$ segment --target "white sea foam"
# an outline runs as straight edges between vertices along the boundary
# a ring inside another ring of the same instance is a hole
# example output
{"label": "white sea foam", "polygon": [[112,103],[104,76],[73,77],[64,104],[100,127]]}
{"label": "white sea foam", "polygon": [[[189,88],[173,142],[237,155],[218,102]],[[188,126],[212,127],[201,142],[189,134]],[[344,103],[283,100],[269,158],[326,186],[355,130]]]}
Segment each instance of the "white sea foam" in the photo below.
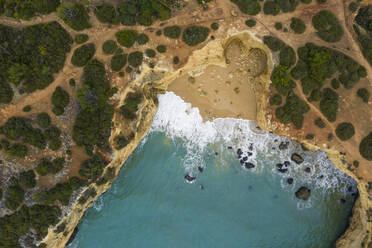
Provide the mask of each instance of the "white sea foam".
{"label": "white sea foam", "polygon": [[[273,173],[282,176],[282,187],[289,190],[294,188],[299,180],[301,184],[311,185],[312,189],[326,189],[327,192],[331,192],[336,188],[346,194],[348,186],[353,185],[353,192],[355,192],[355,182],[349,177],[334,167],[328,159],[325,152],[317,151],[303,151],[300,145],[287,137],[282,137],[260,130],[254,121],[229,118],[218,118],[213,121],[203,121],[198,109],[194,107],[189,103],[184,102],[180,97],[171,92],[167,92],[158,96],[159,102],[159,108],[154,118],[150,131],[156,131],[165,132],[167,136],[173,140],[182,139],[187,151],[187,153],[183,160],[183,164],[185,171],[192,174],[196,173],[198,166],[205,167],[205,154],[212,145],[221,142],[226,150],[229,145],[233,148],[235,153],[238,148],[241,148],[245,157],[250,152],[247,162],[251,162],[257,166],[251,172],[259,172],[265,169],[270,168]],[[291,161],[290,165],[287,173],[279,173],[276,167],[276,163],[282,163],[285,161]],[[289,159],[294,152],[298,153],[304,158],[304,162],[299,165],[293,162]],[[282,142],[288,142],[288,148],[284,150],[279,150],[279,144]],[[289,177],[295,178],[295,184],[289,185],[284,182]],[[306,167],[310,167],[311,173],[303,172]],[[309,204],[303,204],[298,208],[307,208]],[[317,178],[322,175],[322,179]]]}

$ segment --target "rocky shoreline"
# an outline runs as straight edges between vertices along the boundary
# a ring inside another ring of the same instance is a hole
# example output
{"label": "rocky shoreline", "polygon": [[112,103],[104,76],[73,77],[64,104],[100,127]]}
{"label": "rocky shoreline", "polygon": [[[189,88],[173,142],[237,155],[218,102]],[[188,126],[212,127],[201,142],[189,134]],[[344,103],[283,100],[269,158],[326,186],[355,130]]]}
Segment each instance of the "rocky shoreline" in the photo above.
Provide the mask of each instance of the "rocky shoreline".
{"label": "rocky shoreline", "polygon": [[[223,41],[213,40],[201,49],[196,51],[190,56],[187,65],[174,72],[171,65],[165,65],[162,67],[156,67],[153,71],[149,68],[143,68],[141,75],[128,87],[118,92],[118,97],[120,97],[120,102],[123,102],[127,94],[134,89],[143,91],[145,98],[144,102],[140,106],[138,113],[138,120],[135,125],[137,131],[133,140],[125,148],[114,153],[111,163],[105,169],[113,168],[115,172],[115,177],[107,183],[100,186],[92,185],[86,188],[79,194],[81,195],[92,187],[96,188],[97,194],[95,197],[91,198],[83,204],[79,204],[76,197],[69,209],[69,213],[58,223],[65,223],[65,228],[64,232],[56,233],[53,228],[49,228],[48,233],[43,242],[49,247],[55,247],[60,248],[65,247],[80,220],[86,211],[98,197],[104,193],[110,188],[120,169],[139,143],[147,134],[157,109],[157,102],[156,95],[165,91],[170,83],[174,81],[177,77],[194,70],[199,70],[211,64],[224,66],[225,62],[224,54],[224,50],[226,46],[231,40],[238,39],[245,45],[249,47],[256,47],[262,49],[268,56],[268,71],[272,70],[273,64],[270,51],[260,42],[256,41],[247,33],[243,33],[231,37]],[[256,120],[260,128],[266,131],[276,133],[274,134],[288,136],[312,150],[324,150],[332,162],[338,169],[354,178],[358,185],[359,196],[354,205],[349,227],[343,235],[336,241],[336,247],[343,247],[354,248],[367,247],[372,232],[371,224],[368,220],[367,211],[371,205],[366,188],[366,183],[360,180],[350,171],[346,167],[343,163],[345,157],[335,150],[323,149],[315,145],[300,137],[293,136],[288,129],[282,128],[275,123],[271,122],[270,107],[268,103],[270,91],[270,72],[262,76],[264,84],[260,85],[253,85],[255,92],[257,104],[257,116]],[[122,127],[119,125],[113,128],[111,136],[112,137],[121,132]],[[119,117],[114,116],[114,120]]]}

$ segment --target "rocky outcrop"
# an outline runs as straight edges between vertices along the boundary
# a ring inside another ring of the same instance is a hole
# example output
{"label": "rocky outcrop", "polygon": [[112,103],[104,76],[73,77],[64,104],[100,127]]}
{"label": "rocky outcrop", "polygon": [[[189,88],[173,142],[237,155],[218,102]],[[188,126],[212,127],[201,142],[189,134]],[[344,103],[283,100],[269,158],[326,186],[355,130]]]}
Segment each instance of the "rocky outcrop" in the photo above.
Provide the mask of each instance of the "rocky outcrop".
{"label": "rocky outcrop", "polygon": [[309,198],[311,194],[311,190],[303,186],[301,187],[295,192],[295,196],[299,199],[304,200],[308,200],[308,198]]}

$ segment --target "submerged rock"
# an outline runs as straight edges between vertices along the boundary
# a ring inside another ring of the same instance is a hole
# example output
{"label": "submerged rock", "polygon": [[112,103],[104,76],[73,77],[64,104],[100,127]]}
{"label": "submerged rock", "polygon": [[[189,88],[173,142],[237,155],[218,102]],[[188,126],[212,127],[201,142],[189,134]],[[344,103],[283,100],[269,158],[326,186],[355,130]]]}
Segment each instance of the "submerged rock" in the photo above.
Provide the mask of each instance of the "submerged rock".
{"label": "submerged rock", "polygon": [[188,174],[187,175],[186,174],[184,178],[187,180],[187,181],[191,183],[195,181],[196,179],[197,178]]}
{"label": "submerged rock", "polygon": [[276,165],[278,171],[282,173],[288,172],[286,171],[289,169],[285,168],[285,166],[283,164],[280,163]]}
{"label": "submerged rock", "polygon": [[231,150],[232,148],[232,146],[228,146],[227,148]]}
{"label": "submerged rock", "polygon": [[293,185],[294,179],[292,178],[288,178],[287,181],[287,183],[291,185],[292,183]]}
{"label": "submerged rock", "polygon": [[301,164],[304,160],[299,154],[295,153],[293,153],[291,157],[291,160],[298,164]]}
{"label": "submerged rock", "polygon": [[311,192],[311,190],[303,186],[299,188],[295,193],[296,197],[303,200],[307,200],[310,196]]}
{"label": "submerged rock", "polygon": [[244,158],[242,159],[244,162],[248,160],[248,157],[244,156],[246,157],[242,157]]}
{"label": "submerged rock", "polygon": [[251,151],[253,151],[253,144],[251,142],[250,145],[248,149]]}
{"label": "submerged rock", "polygon": [[204,190],[204,187],[201,183],[200,186],[199,186],[201,190]]}
{"label": "submerged rock", "polygon": [[311,168],[310,167],[306,167],[304,171],[308,173],[310,173],[311,172]]}
{"label": "submerged rock", "polygon": [[248,162],[247,161],[244,165],[246,169],[250,169],[255,167],[256,166],[252,163]]}
{"label": "submerged rock", "polygon": [[284,164],[287,168],[290,164],[290,162],[288,161],[284,161]]}
{"label": "submerged rock", "polygon": [[254,154],[252,152],[248,152],[247,154],[248,156],[252,156]]}
{"label": "submerged rock", "polygon": [[237,150],[237,155],[240,156],[244,153],[243,152],[239,147]]}
{"label": "submerged rock", "polygon": [[204,168],[200,166],[198,166],[198,170],[201,174],[204,170]]}

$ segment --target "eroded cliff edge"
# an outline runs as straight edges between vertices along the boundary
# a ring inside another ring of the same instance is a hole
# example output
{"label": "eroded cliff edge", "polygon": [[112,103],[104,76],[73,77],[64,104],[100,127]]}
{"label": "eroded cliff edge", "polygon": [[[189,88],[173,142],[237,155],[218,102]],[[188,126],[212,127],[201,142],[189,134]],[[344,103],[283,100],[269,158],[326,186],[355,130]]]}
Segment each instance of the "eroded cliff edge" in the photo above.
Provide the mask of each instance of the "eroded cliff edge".
{"label": "eroded cliff edge", "polygon": [[[288,136],[297,141],[305,145],[307,148],[317,150],[321,149],[327,152],[329,158],[337,168],[354,178],[358,184],[359,196],[355,203],[349,227],[336,243],[336,247],[367,247],[371,238],[371,224],[368,220],[368,216],[367,212],[370,208],[371,204],[366,187],[366,182],[357,178],[353,172],[347,169],[347,158],[335,149],[328,149],[324,148],[323,144],[305,139],[303,133],[293,132],[290,128],[279,123],[273,116],[272,110],[269,104],[270,88],[270,73],[275,63],[275,59],[268,48],[259,41],[254,39],[247,33],[243,33],[234,35],[224,40],[219,40],[211,41],[201,49],[193,52],[186,65],[175,71],[168,65],[159,66],[153,69],[148,68],[144,68],[140,76],[126,89],[114,96],[120,98],[120,102],[124,101],[128,93],[135,91],[141,91],[145,95],[144,100],[140,105],[138,113],[138,119],[134,124],[137,131],[133,139],[127,147],[114,153],[111,163],[104,169],[106,171],[114,167],[115,177],[120,169],[139,143],[148,132],[153,118],[157,110],[157,100],[156,95],[165,91],[172,82],[177,78],[183,75],[203,70],[209,65],[213,65],[226,66],[225,48],[233,41],[241,41],[247,51],[253,48],[258,48],[263,50],[267,54],[268,62],[268,66],[266,71],[252,86],[256,97],[257,107],[257,113],[256,118],[257,122],[262,129],[280,135]],[[69,214],[59,222],[66,224],[64,232],[56,233],[50,228],[47,236],[44,241],[48,247],[64,247],[87,208],[92,207],[92,202],[109,189],[114,179],[113,177],[105,184],[98,186],[94,184],[83,189],[78,195],[82,195],[92,187],[96,188],[97,194],[95,197],[91,197],[83,204],[79,204],[77,200],[80,196],[76,195],[71,206]],[[115,126],[112,132],[111,137],[123,131],[127,127],[120,125],[120,116],[115,115],[114,120]],[[113,140],[110,141],[113,146]]]}

